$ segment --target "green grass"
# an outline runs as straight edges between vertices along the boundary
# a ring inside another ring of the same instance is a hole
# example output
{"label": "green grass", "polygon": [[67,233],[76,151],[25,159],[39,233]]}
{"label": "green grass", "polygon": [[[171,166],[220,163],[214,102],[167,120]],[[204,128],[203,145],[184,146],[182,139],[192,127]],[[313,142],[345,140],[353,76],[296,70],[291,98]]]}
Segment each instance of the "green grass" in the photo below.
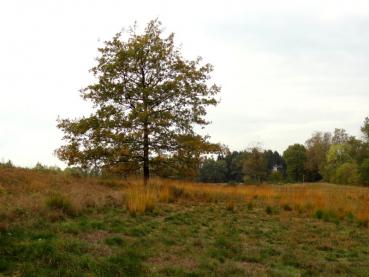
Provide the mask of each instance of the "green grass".
{"label": "green grass", "polygon": [[[84,214],[76,214],[51,221],[37,217],[0,231],[0,276],[244,276],[369,276],[369,230],[351,216],[338,222],[334,214],[317,210],[314,217],[307,217],[286,207],[279,210],[275,207],[262,205],[255,200],[251,203],[238,203],[235,209],[228,209],[226,203],[180,203],[160,204],[153,212],[133,217],[123,208],[113,206],[102,209],[93,209]],[[63,210],[69,205],[60,199],[49,207]]]}

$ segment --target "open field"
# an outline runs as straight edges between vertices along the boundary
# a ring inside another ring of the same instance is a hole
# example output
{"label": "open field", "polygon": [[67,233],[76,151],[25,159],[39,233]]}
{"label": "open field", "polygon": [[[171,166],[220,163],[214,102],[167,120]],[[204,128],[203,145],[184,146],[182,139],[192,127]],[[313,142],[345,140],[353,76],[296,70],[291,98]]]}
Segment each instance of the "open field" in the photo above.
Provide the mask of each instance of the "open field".
{"label": "open field", "polygon": [[148,188],[143,188],[138,180],[113,180],[93,178],[79,178],[56,173],[0,167],[0,276],[253,276],[369,276],[369,189],[361,187],[350,187],[327,184],[240,186],[208,185],[185,182],[154,179]]}

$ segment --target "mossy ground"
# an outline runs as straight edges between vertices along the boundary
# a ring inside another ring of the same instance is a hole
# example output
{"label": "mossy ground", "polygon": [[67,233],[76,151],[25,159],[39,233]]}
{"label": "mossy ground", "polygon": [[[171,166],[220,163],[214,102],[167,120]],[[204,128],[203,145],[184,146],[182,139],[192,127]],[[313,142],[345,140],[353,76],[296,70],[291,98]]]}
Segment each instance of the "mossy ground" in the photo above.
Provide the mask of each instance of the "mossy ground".
{"label": "mossy ground", "polygon": [[226,202],[208,203],[181,200],[175,203],[160,203],[149,213],[133,216],[123,207],[91,208],[82,214],[53,219],[37,216],[24,222],[0,229],[0,276],[369,276],[369,232],[367,227],[361,226],[353,219],[336,220],[327,216],[306,216],[296,211],[279,207],[269,207],[256,200],[252,203],[244,201],[237,202],[231,210]]}

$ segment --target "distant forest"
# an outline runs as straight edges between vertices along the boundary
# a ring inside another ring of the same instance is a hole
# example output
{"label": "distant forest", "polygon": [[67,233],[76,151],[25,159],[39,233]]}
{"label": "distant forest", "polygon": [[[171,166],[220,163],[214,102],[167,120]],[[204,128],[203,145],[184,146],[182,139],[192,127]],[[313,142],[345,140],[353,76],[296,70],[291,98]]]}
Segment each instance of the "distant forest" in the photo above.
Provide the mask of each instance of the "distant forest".
{"label": "distant forest", "polygon": [[204,160],[199,169],[198,180],[204,182],[241,183],[239,182],[251,183],[274,182],[309,182],[324,181],[341,184],[360,184],[369,185],[369,118],[366,118],[361,129],[363,135],[362,139],[351,136],[343,129],[335,129],[333,133],[329,132],[315,132],[305,143],[305,145],[299,144],[290,145],[281,156],[277,151],[266,150],[256,147],[249,150],[241,151],[232,151],[227,150],[225,154],[220,154],[216,159],[210,158]]}

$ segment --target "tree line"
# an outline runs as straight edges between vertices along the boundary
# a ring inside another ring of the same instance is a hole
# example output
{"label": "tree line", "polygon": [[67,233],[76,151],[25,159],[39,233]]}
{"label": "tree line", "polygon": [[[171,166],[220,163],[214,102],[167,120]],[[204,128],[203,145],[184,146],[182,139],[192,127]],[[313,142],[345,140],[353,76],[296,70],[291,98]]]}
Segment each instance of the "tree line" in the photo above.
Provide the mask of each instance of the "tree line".
{"label": "tree line", "polygon": [[199,170],[198,180],[204,182],[239,183],[243,182],[247,183],[278,182],[309,182],[324,181],[341,184],[362,184],[369,185],[369,118],[366,118],[361,129],[363,135],[361,139],[351,136],[343,129],[335,129],[333,133],[329,132],[314,132],[304,145],[300,144],[295,144],[291,145],[284,151],[282,157],[277,151],[265,150],[255,147],[249,150],[228,152],[224,155],[218,155],[217,159],[211,158],[205,159]]}

